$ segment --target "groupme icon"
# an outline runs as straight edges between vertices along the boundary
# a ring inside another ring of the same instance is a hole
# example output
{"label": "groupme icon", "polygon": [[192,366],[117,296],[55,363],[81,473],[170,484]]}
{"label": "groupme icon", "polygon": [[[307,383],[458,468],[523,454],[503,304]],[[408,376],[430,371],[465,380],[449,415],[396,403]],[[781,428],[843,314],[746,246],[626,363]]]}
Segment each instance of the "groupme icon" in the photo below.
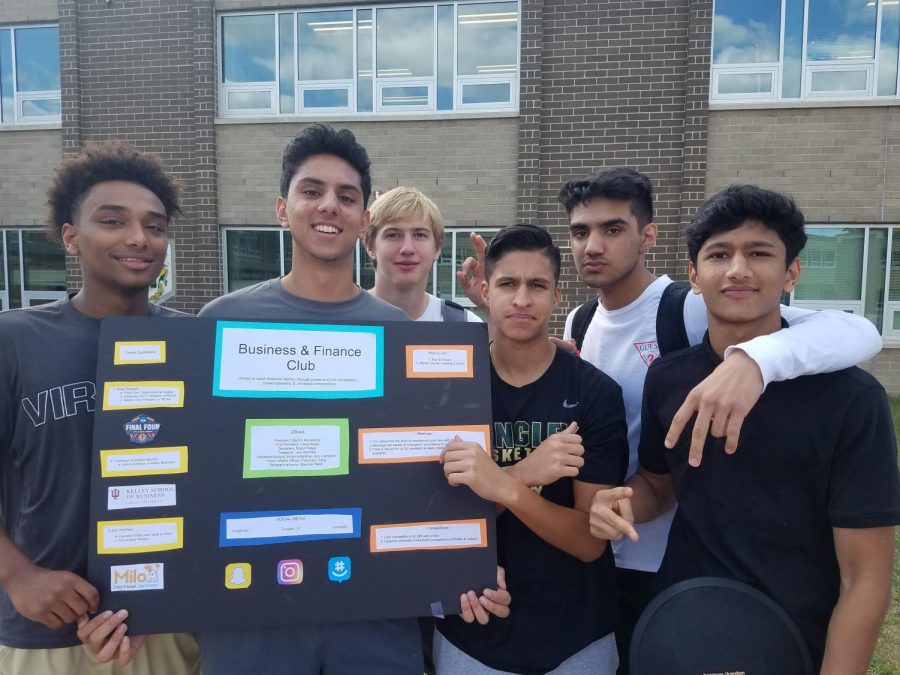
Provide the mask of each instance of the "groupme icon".
{"label": "groupme icon", "polygon": [[329,580],[340,583],[351,579],[351,559],[346,555],[341,557],[333,557],[328,560],[328,576]]}

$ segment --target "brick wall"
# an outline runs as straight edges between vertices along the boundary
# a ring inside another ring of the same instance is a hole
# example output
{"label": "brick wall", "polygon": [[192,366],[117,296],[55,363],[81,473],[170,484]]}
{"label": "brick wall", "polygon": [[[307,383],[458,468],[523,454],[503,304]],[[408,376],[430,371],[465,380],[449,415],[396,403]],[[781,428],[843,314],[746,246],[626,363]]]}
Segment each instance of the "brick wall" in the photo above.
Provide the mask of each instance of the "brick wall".
{"label": "brick wall", "polygon": [[[45,194],[50,177],[51,168],[61,157],[61,131],[50,129],[29,129],[20,127],[0,130],[0,226],[43,225],[47,214]],[[1,0],[0,5],[0,25],[21,23],[56,22],[58,17],[56,0]]]}
{"label": "brick wall", "polygon": [[647,262],[657,272],[669,272],[682,265],[681,234],[684,221],[704,193],[711,0],[636,0],[628,2],[605,2],[589,6],[575,0],[546,0],[542,3],[523,0],[523,82],[521,102],[519,212],[549,226],[564,249],[563,301],[551,328],[560,333],[565,314],[594,293],[582,285],[568,255],[566,217],[556,200],[556,193],[563,182],[602,166],[630,165],[652,177],[656,190],[656,219],[662,233]]}
{"label": "brick wall", "polygon": [[885,348],[871,360],[862,364],[861,367],[874,375],[885,388],[889,395],[894,396],[900,395],[900,349],[892,348]]}
{"label": "brick wall", "polygon": [[60,130],[16,130],[0,132],[0,226],[43,225],[47,217],[46,192],[51,177],[51,168],[61,159],[60,140]]}
{"label": "brick wall", "polygon": [[1,0],[0,5],[0,24],[36,22],[49,22],[56,21],[58,17],[57,0]]}
{"label": "brick wall", "polygon": [[818,108],[770,110],[716,111],[710,113],[707,194],[713,194],[729,184],[740,182],[757,184],[794,195],[810,222],[900,222],[900,107],[861,107],[857,108]]}
{"label": "brick wall", "polygon": [[[147,0],[107,3],[102,0],[59,0],[63,90],[63,151],[76,154],[85,142],[112,139],[126,140],[141,149],[156,153],[184,186],[183,214],[171,232],[177,248],[176,297],[168,305],[193,312],[218,293],[219,257],[215,205],[214,139],[214,61],[212,0],[199,0],[189,3],[172,0]],[[78,270],[69,263],[70,285],[78,285]]]}
{"label": "brick wall", "polygon": [[[436,200],[450,226],[497,226],[512,222],[515,214],[517,122],[514,118],[503,119],[383,122],[334,122],[334,127],[351,129],[368,151],[372,160],[373,189],[384,191],[400,185],[417,187]],[[303,125],[299,123],[279,124],[222,124],[217,127],[220,224],[226,225],[245,224],[274,225],[274,202],[279,187],[282,151],[286,143]]]}
{"label": "brick wall", "polygon": [[[810,223],[900,223],[900,109],[893,107],[858,107],[854,108],[807,108],[793,109],[714,111],[710,112],[707,193],[712,194],[732,183],[751,183],[788,193],[795,198]],[[900,349],[887,348],[863,366],[878,377],[890,394],[900,394]]]}

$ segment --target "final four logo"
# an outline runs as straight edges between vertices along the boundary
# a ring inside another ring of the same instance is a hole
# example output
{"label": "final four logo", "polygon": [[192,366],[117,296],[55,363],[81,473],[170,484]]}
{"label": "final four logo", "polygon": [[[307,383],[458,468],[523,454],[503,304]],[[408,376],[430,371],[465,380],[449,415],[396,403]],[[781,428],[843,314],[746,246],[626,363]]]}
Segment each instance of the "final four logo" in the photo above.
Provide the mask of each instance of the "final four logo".
{"label": "final four logo", "polygon": [[152,418],[146,415],[140,414],[124,424],[124,430],[132,443],[139,444],[146,444],[152,442],[156,437],[161,425]]}

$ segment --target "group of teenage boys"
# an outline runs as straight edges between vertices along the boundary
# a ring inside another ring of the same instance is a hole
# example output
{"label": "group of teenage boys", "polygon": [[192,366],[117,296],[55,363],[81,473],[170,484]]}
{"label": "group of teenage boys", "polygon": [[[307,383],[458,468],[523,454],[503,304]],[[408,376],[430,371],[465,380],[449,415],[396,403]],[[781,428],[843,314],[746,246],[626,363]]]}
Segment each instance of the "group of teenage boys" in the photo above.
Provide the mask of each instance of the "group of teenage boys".
{"label": "group of teenage boys", "polygon": [[[881,338],[866,320],[839,312],[808,312],[779,305],[797,281],[804,222],[791,200],[754,187],[731,188],[709,200],[688,231],[692,294],[647,269],[644,258],[656,239],[650,180],[633,170],[617,167],[566,183],[559,197],[569,216],[572,254],[582,280],[598,292],[599,302],[567,317],[565,336],[579,342],[580,353],[549,338],[549,321],[559,302],[560,251],[545,229],[525,224],[504,227],[488,244],[473,236],[478,256],[465,262],[459,281],[489,318],[491,337],[492,448],[455,440],[443,452],[440,465],[450,485],[467,487],[497,505],[498,588],[461,594],[462,615],[437,621],[432,654],[437,673],[627,673],[628,639],[637,615],[652,593],[683,578],[713,575],[747,581],[775,599],[797,623],[822,673],[865,673],[889,599],[894,525],[900,521],[900,482],[886,396],[877,381],[852,366],[879,351]],[[170,223],[179,210],[177,188],[156,160],[119,144],[92,148],[60,165],[50,190],[51,230],[81,263],[83,286],[74,296],[47,305],[0,314],[0,386],[10,393],[0,407],[2,470],[0,556],[0,673],[184,673],[325,673],[422,674],[422,641],[415,619],[348,623],[336,632],[323,625],[205,632],[189,635],[128,636],[126,611],[97,613],[98,591],[85,581],[91,432],[99,319],[106,316],[183,316],[148,303],[147,289],[162,268]],[[478,321],[474,314],[425,292],[443,241],[443,219],[435,203],[416,189],[395,188],[368,205],[372,185],[368,155],[350,132],[315,124],[296,135],[285,148],[276,217],[293,238],[291,272],[212,301],[199,314],[211,318],[310,321]],[[353,284],[353,251],[361,238],[375,268],[375,287],[368,292]],[[684,350],[661,356],[657,331],[679,334]]]}

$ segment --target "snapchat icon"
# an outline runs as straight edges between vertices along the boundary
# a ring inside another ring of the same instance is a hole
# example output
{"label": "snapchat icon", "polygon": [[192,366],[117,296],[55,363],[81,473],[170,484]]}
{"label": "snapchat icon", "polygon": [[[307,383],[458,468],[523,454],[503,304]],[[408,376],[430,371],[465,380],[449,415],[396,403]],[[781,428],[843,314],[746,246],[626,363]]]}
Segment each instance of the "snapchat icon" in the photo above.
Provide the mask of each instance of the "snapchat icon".
{"label": "snapchat icon", "polygon": [[225,586],[229,589],[241,589],[248,588],[251,584],[251,567],[250,563],[233,563],[226,566],[225,571]]}

